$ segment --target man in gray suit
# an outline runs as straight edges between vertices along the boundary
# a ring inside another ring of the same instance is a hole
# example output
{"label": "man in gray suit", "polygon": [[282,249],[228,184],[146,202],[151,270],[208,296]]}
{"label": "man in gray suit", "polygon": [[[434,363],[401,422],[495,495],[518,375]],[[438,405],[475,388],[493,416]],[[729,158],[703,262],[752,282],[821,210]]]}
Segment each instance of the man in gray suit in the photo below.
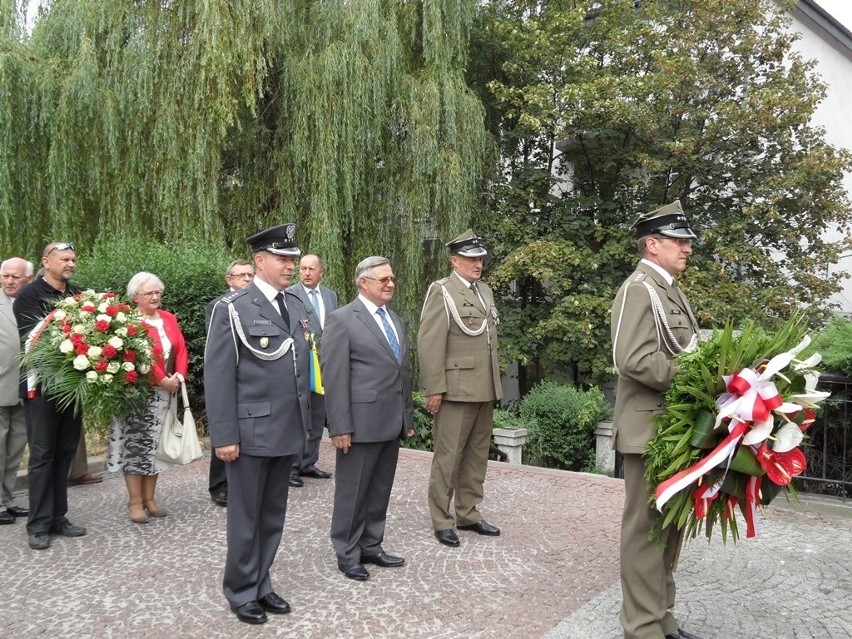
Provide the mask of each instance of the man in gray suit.
{"label": "man in gray suit", "polygon": [[0,508],[0,525],[16,523],[17,518],[28,517],[29,511],[25,508],[14,505],[14,490],[17,478],[17,473],[27,440],[25,410],[19,395],[20,372],[18,359],[21,345],[19,333],[12,306],[18,291],[33,280],[34,264],[21,258],[13,257],[0,263],[0,279],[2,286],[0,293],[0,483]]}
{"label": "man in gray suit", "polygon": [[335,492],[331,528],[331,538],[340,570],[349,578],[361,581],[370,578],[365,563],[386,567],[402,566],[405,559],[386,554],[382,547],[388,505],[399,453],[399,439],[413,435],[413,408],[408,347],[403,324],[396,314],[385,306],[394,296],[395,280],[389,260],[374,255],[358,264],[355,274],[358,297],[349,304],[328,315],[324,330],[321,351],[322,374],[326,391],[327,420],[332,443],[337,450]]}
{"label": "man in gray suit", "polygon": [[648,535],[660,515],[649,503],[650,489],[645,480],[644,450],[655,431],[653,417],[665,408],[664,397],[677,372],[674,354],[693,348],[698,327],[686,296],[680,291],[675,278],[686,269],[694,234],[678,200],[642,216],[635,226],[638,247],[642,258],[633,273],[621,286],[612,306],[611,325],[614,363],[618,376],[614,417],[615,447],[623,456],[625,499],[622,521],[620,558],[623,601],[620,617],[626,639],[700,639],[681,628],[671,611],[675,601],[673,566],[681,541],[679,532],[672,526],[664,537],[665,549]]}
{"label": "man in gray suit", "polygon": [[273,591],[269,572],[279,546],[286,513],[289,475],[296,456],[301,453],[310,423],[309,349],[300,323],[308,318],[300,299],[284,291],[292,281],[299,252],[295,240],[296,224],[286,224],[263,231],[245,240],[251,245],[256,275],[250,286],[224,295],[213,308],[205,350],[205,398],[211,441],[217,457],[225,462],[229,490],[227,516],[227,552],[222,591],[239,621],[258,625],[267,621],[266,612],[281,614],[290,612],[290,605]]}
{"label": "man in gray suit", "polygon": [[[316,255],[310,254],[302,257],[300,263],[300,282],[287,289],[301,299],[308,313],[308,326],[318,346],[321,342],[323,329],[326,316],[337,308],[338,300],[336,292],[321,284],[324,274],[321,259]],[[290,486],[299,487],[304,485],[302,477],[311,477],[319,479],[331,478],[331,473],[320,469],[315,466],[319,456],[319,446],[326,423],[326,415],[324,395],[311,392],[311,431],[300,459],[295,463],[290,479]]]}

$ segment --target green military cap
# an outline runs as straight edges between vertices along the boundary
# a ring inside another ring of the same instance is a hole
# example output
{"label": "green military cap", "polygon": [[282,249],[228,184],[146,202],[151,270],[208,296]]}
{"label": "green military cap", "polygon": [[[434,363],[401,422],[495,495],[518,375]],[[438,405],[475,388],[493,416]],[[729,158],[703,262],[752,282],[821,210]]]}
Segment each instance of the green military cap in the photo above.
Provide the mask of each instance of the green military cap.
{"label": "green military cap", "polygon": [[447,243],[450,253],[466,257],[479,257],[484,256],[488,253],[481,243],[482,238],[478,237],[470,228],[458,237]]}
{"label": "green military cap", "polygon": [[296,224],[292,223],[285,224],[276,226],[257,233],[247,238],[245,242],[251,246],[252,252],[267,251],[278,255],[291,256],[298,256],[302,253],[295,243]]}
{"label": "green military cap", "polygon": [[679,199],[671,203],[642,215],[634,224],[637,239],[654,234],[662,235],[673,238],[688,239],[696,239],[697,237],[685,215]]}

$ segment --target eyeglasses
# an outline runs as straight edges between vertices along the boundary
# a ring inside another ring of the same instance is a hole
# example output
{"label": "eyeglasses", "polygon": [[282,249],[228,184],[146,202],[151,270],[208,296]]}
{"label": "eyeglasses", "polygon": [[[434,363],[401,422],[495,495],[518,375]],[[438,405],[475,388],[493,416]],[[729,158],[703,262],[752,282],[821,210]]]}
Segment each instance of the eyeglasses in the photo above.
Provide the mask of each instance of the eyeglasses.
{"label": "eyeglasses", "polygon": [[144,293],[138,293],[138,295],[141,295],[148,298],[157,297],[158,297],[162,296],[163,292],[162,290],[154,290],[156,291],[152,291]]}
{"label": "eyeglasses", "polygon": [[71,250],[76,252],[76,249],[74,243],[57,243],[42,256],[46,257],[54,251],[58,251]]}
{"label": "eyeglasses", "polygon": [[364,278],[380,282],[382,285],[386,285],[390,282],[395,283],[396,281],[396,276],[385,276],[380,278],[376,278],[368,276],[363,276]]}
{"label": "eyeglasses", "polygon": [[691,238],[676,238],[667,236],[659,235],[653,235],[652,237],[658,241],[663,240],[669,240],[676,243],[681,246],[691,246],[693,241]]}
{"label": "eyeglasses", "polygon": [[253,273],[230,273],[227,277],[242,279],[252,279],[253,277]]}

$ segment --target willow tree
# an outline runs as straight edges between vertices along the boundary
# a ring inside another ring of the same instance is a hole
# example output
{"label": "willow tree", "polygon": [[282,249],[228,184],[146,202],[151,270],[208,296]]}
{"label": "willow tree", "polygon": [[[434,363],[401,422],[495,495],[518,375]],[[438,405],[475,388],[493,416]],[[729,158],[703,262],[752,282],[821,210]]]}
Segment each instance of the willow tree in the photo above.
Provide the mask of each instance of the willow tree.
{"label": "willow tree", "polygon": [[770,325],[803,305],[816,321],[825,316],[830,295],[838,290],[838,276],[824,273],[849,243],[829,241],[828,228],[849,232],[852,215],[842,184],[843,172],[852,169],[848,152],[833,148],[810,120],[826,89],[810,62],[794,51],[789,15],[794,3],[745,0],[616,0],[588,1],[494,0],[481,6],[474,35],[471,78],[486,105],[490,125],[499,137],[506,180],[493,193],[492,232],[503,239],[492,280],[501,285],[513,323],[506,323],[500,343],[522,362],[542,367],[534,376],[563,370],[579,379],[605,379],[610,372],[609,308],[616,289],[638,258],[629,225],[642,213],[679,197],[700,235],[683,281],[703,328],[751,318]]}
{"label": "willow tree", "polygon": [[403,308],[413,311],[419,303],[442,239],[464,228],[478,203],[487,143],[480,100],[466,88],[463,72],[476,0],[162,0],[154,3],[131,0],[51,0],[29,30],[22,28],[28,2],[4,0],[0,49],[0,214],[3,251],[33,254],[47,238],[71,238],[84,246],[128,236],[163,242],[193,238],[219,243],[235,254],[243,252],[242,238],[261,227],[286,221],[300,223],[299,245],[324,257],[332,286],[351,293],[353,264],[369,254],[387,254],[404,283],[399,292]]}

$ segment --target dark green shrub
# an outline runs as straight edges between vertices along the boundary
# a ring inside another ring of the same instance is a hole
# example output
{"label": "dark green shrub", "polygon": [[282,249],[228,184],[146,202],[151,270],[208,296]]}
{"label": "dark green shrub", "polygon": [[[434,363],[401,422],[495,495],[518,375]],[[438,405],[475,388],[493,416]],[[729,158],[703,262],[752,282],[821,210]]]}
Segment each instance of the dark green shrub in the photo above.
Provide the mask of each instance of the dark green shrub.
{"label": "dark green shrub", "polygon": [[135,240],[124,242],[112,242],[97,246],[90,252],[81,253],[74,281],[79,285],[101,291],[110,290],[124,296],[129,279],[136,273],[142,271],[152,272],[162,280],[165,286],[162,302],[164,308],[176,314],[187,343],[190,356],[188,388],[193,411],[197,421],[204,423],[203,360],[205,337],[204,317],[207,303],[226,289],[224,274],[228,264],[235,258],[225,252],[221,247],[200,241],[160,244]]}
{"label": "dark green shrub", "polygon": [[402,447],[412,449],[428,451],[433,451],[432,426],[433,418],[426,412],[425,405],[425,397],[419,392],[413,392],[414,414],[414,427],[415,433],[413,437],[406,439],[402,441]]}
{"label": "dark green shrub", "polygon": [[803,354],[803,357],[812,352],[819,352],[822,356],[822,362],[817,368],[823,372],[840,374],[852,378],[852,321],[836,315],[815,338],[812,344]]}
{"label": "dark green shrub", "polygon": [[602,391],[596,387],[584,391],[571,386],[561,385],[545,381],[533,388],[520,403],[520,418],[528,430],[528,436],[524,446],[525,464],[576,471],[590,470],[595,465],[594,434],[595,425],[609,416],[610,411]]}

